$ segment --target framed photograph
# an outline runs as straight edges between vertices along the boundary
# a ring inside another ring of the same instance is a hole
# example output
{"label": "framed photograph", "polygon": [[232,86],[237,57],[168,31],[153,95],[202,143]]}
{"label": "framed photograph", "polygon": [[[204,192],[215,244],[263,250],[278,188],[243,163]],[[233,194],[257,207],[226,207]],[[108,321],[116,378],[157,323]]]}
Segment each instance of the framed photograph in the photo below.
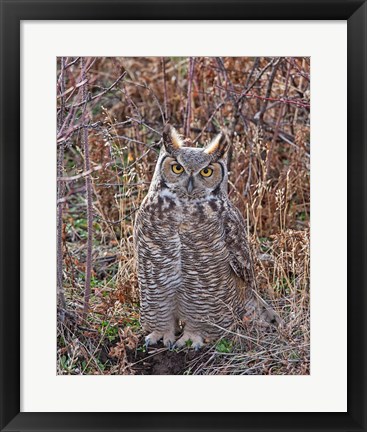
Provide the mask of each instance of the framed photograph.
{"label": "framed photograph", "polygon": [[365,400],[366,382],[365,210],[366,26],[366,1],[283,2],[139,1],[84,1],[2,2],[1,89],[1,430],[285,430],[366,430]]}

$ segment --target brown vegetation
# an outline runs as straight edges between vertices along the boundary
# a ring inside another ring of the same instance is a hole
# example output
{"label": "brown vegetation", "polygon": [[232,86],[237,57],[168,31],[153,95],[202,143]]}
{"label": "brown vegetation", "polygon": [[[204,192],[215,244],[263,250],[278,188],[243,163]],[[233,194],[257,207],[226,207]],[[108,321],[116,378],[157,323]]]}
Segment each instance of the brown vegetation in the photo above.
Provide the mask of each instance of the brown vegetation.
{"label": "brown vegetation", "polygon": [[[310,130],[310,59],[304,58],[59,58],[57,71],[58,219],[58,374],[309,374],[309,304]],[[285,322],[282,327],[271,331],[242,323],[235,332],[228,332],[221,340],[197,353],[187,349],[171,352],[161,346],[145,351],[139,320],[138,289],[134,266],[132,236],[134,215],[148,189],[161,143],[161,133],[167,121],[201,145],[221,130],[233,141],[228,162],[230,173],[229,195],[248,220],[248,231],[252,244],[260,293],[276,310]]]}

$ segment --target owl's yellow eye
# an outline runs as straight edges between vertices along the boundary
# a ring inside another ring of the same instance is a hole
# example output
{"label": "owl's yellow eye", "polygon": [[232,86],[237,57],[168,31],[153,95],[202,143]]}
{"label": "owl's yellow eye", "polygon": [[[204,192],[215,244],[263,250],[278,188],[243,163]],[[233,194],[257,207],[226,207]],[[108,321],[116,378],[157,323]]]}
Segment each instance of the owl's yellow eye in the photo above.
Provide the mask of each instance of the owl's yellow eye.
{"label": "owl's yellow eye", "polygon": [[177,164],[173,164],[175,165],[172,165],[172,171],[176,174],[181,174],[184,170],[184,169],[181,165]]}
{"label": "owl's yellow eye", "polygon": [[211,168],[207,167],[203,169],[200,172],[201,175],[205,177],[210,177],[212,175],[213,171]]}

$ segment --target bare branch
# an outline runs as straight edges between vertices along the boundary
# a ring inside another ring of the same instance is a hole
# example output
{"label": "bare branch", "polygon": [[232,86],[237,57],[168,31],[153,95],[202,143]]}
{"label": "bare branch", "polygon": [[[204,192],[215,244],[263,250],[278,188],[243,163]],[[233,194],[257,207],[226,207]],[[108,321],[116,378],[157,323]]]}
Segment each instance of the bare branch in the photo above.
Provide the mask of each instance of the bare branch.
{"label": "bare branch", "polygon": [[[63,182],[58,181],[57,186],[57,197],[58,201],[57,214],[57,283],[59,307],[61,310],[61,320],[63,320],[66,308],[66,304],[63,283],[63,240],[62,236],[63,228],[63,204],[59,200],[63,199],[65,192],[65,187]],[[59,146],[57,154],[57,172],[58,178],[63,175],[64,165],[64,144]],[[65,58],[61,57],[60,86],[60,93],[63,94],[65,90]],[[61,106],[58,121],[58,128],[64,123],[65,113],[65,97],[61,95]]]}
{"label": "bare branch", "polygon": [[280,62],[281,59],[279,59],[273,64],[273,68],[270,76],[268,82],[267,90],[266,91],[266,95],[264,99],[264,102],[260,111],[259,116],[259,120],[262,125],[263,121],[263,117],[266,110],[271,93],[272,88],[276,73],[279,66]]}
{"label": "bare branch", "polygon": [[[88,102],[90,102],[96,100],[100,98],[114,88],[126,75],[126,71],[124,71],[110,86],[103,91],[96,95],[93,95],[95,96],[89,98]],[[84,105],[86,101],[83,97],[83,101],[75,105],[72,106],[76,107],[79,107]],[[83,78],[82,82],[86,81]],[[87,96],[88,95],[83,96],[86,98]]]}
{"label": "bare branch", "polygon": [[169,117],[168,112],[168,106],[167,87],[166,77],[165,58],[163,57],[161,58],[162,68],[163,79],[164,89],[164,105],[165,119],[167,122]]}
{"label": "bare branch", "polygon": [[[86,189],[87,211],[87,252],[85,270],[85,290],[84,294],[83,317],[85,319],[89,310],[90,288],[92,265],[92,252],[93,230],[93,216],[92,191],[91,178],[90,174],[85,175]],[[89,172],[90,168],[89,146],[88,137],[88,128],[84,125],[82,133],[82,142],[84,149],[84,160],[85,172]],[[81,59],[82,79],[85,83],[82,87],[82,98],[84,102],[84,112],[86,111],[87,91],[86,71],[84,57]]]}
{"label": "bare branch", "polygon": [[[266,179],[268,179],[269,175],[270,166],[272,158],[273,150],[275,144],[278,137],[281,119],[282,119],[285,107],[285,105],[281,105],[279,109],[279,111],[273,136],[268,153],[267,157],[266,166]],[[286,78],[284,94],[284,100],[287,96],[288,92],[289,79],[290,75],[291,65],[292,64],[288,63],[287,73]]]}
{"label": "bare branch", "polygon": [[191,113],[192,85],[194,71],[195,59],[194,57],[190,57],[189,62],[189,73],[188,82],[187,101],[186,114],[185,118],[184,131],[186,137],[189,137],[190,133]]}

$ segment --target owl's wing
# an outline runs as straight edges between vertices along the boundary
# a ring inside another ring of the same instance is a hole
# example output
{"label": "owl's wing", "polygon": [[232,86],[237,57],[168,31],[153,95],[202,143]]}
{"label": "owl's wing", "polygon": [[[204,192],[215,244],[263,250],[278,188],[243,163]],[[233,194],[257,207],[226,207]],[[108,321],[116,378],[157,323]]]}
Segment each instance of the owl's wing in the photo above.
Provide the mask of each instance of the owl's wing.
{"label": "owl's wing", "polygon": [[226,245],[230,258],[230,265],[235,274],[245,282],[247,289],[255,289],[255,281],[251,254],[246,233],[246,227],[244,219],[237,208],[230,202],[228,202],[228,209],[224,216],[224,224]]}
{"label": "owl's wing", "polygon": [[244,281],[246,293],[246,309],[250,315],[255,309],[258,316],[262,321],[276,325],[280,325],[282,321],[278,314],[274,311],[260,295],[257,291],[256,282],[250,248],[247,238],[246,231],[246,225],[243,217],[239,211],[232,203],[228,202],[228,210],[224,216],[224,225],[226,237],[226,244],[230,258],[230,265],[233,271],[238,277]]}

